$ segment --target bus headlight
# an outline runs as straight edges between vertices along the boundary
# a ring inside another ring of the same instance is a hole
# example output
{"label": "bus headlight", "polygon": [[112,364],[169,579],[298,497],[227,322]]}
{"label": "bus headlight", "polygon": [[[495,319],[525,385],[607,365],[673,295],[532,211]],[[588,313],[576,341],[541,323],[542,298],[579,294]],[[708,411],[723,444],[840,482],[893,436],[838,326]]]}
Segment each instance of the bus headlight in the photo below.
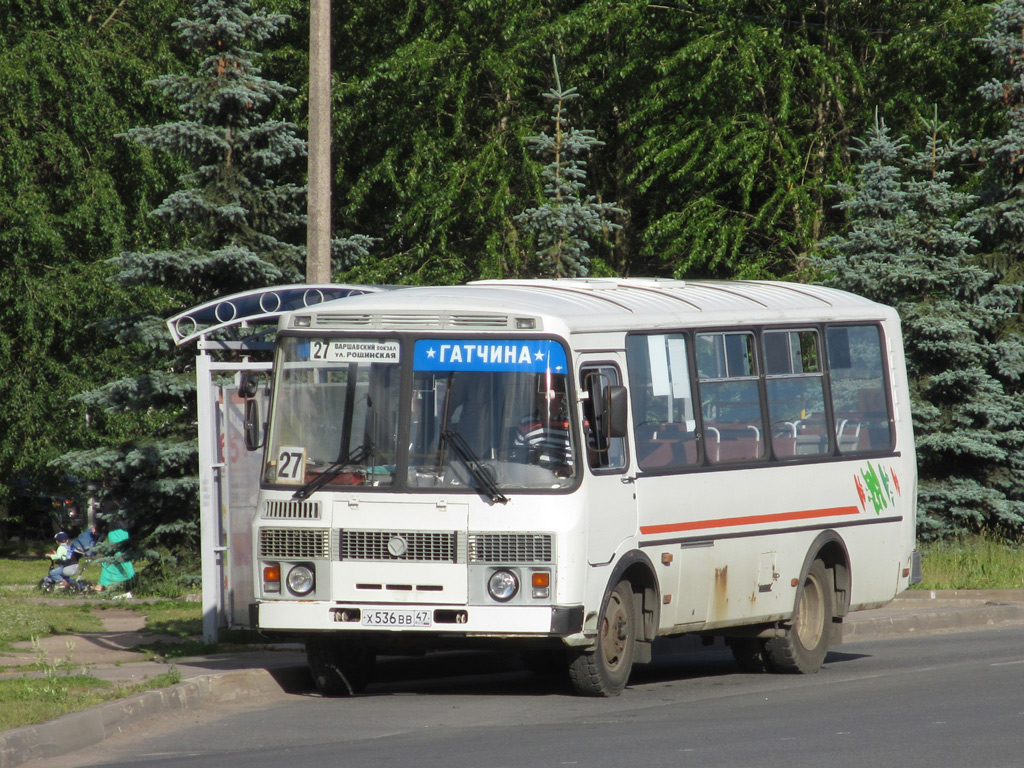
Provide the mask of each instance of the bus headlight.
{"label": "bus headlight", "polygon": [[289,572],[287,578],[287,584],[290,592],[298,596],[303,596],[310,593],[313,589],[315,585],[315,580],[312,568],[306,565],[295,565]]}
{"label": "bus headlight", "polygon": [[501,602],[506,602],[510,600],[517,594],[519,587],[519,583],[515,574],[508,570],[501,569],[493,572],[489,578],[487,584],[488,593],[495,600]]}

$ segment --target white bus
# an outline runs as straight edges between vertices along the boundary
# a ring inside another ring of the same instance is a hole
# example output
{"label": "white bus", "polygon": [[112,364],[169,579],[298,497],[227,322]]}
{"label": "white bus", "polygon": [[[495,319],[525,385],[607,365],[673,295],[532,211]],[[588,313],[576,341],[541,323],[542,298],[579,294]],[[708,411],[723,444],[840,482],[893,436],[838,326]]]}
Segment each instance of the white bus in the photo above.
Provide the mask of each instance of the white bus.
{"label": "white bus", "polygon": [[818,671],[848,612],[885,605],[920,573],[915,544],[916,465],[900,326],[895,310],[841,291],[781,282],[698,282],[646,279],[479,281],[464,286],[412,288],[350,297],[281,316],[265,435],[255,406],[248,415],[248,444],[266,450],[253,535],[254,591],[250,621],[266,634],[302,639],[317,686],[326,694],[352,694],[367,685],[376,655],[496,646],[520,650],[531,661],[564,663],[577,692],[607,697],[623,690],[634,664],[648,662],[655,638],[690,633],[726,639],[741,669],[804,673]]}

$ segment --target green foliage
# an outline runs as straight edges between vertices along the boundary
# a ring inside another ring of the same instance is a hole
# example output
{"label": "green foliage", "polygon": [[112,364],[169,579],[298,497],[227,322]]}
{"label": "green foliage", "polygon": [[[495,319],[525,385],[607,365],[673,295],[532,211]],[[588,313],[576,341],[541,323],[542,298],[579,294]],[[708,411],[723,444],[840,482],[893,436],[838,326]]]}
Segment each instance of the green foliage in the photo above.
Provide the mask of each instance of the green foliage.
{"label": "green foliage", "polygon": [[924,149],[905,161],[906,140],[893,138],[881,119],[857,149],[860,159],[857,185],[839,187],[848,199],[840,205],[850,219],[850,232],[824,241],[818,261],[829,283],[896,307],[902,317],[919,465],[919,534],[924,538],[990,530],[1008,533],[1019,529],[1024,519],[1024,422],[1024,399],[1015,387],[1024,372],[1024,339],[1004,331],[1015,315],[1014,307],[1022,287],[1004,285],[972,255],[977,243],[961,218],[974,199],[951,188],[946,164],[959,158],[958,145],[943,139],[943,127],[935,118],[928,124]]}
{"label": "green foliage", "polygon": [[586,276],[590,273],[589,238],[601,236],[607,237],[611,230],[622,228],[610,217],[624,212],[613,204],[598,202],[595,196],[585,194],[587,172],[584,157],[604,143],[595,138],[591,130],[573,128],[567,113],[567,103],[580,97],[575,88],[563,89],[558,73],[557,60],[553,58],[555,86],[543,95],[552,105],[553,136],[544,132],[528,140],[539,159],[549,159],[542,173],[546,203],[525,211],[514,218],[524,231],[534,233],[539,247],[536,254],[540,259],[539,272],[542,277],[564,277]]}
{"label": "green foliage", "polygon": [[0,331],[0,485],[0,518],[14,483],[25,483],[30,489],[57,490],[64,474],[49,463],[63,452],[93,439],[83,409],[71,400],[73,394],[125,373],[132,358],[121,349],[101,347],[92,323],[111,311],[129,312],[154,298],[152,291],[110,291],[106,257],[145,238],[145,196],[163,184],[163,171],[128,149],[113,136],[155,109],[140,86],[168,56],[168,44],[153,28],[175,3],[171,0],[158,0],[140,8],[129,7],[110,21],[91,15],[95,3],[45,0],[7,3],[0,24],[0,91],[5,97],[0,120]]}
{"label": "green foliage", "polygon": [[295,93],[292,88],[262,77],[258,63],[261,56],[249,47],[269,40],[289,21],[285,15],[254,12],[247,0],[208,0],[193,3],[191,16],[174,23],[180,43],[196,63],[192,74],[167,74],[148,83],[177,105],[182,120],[132,129],[124,135],[144,147],[185,160],[189,170],[180,179],[182,187],[169,195],[150,214],[165,224],[169,241],[181,246],[177,250],[127,253],[121,257],[121,278],[125,283],[150,282],[169,285],[192,297],[203,294],[214,283],[220,293],[300,279],[304,247],[287,241],[297,236],[303,224],[304,186],[284,181],[289,169],[297,177],[306,148],[292,123],[270,117],[277,104]]}
{"label": "green foliage", "polygon": [[1020,0],[1004,0],[993,7],[994,15],[991,23],[978,43],[991,57],[993,75],[977,89],[982,98],[992,107],[998,118],[995,132],[978,140],[974,148],[980,154],[984,164],[979,174],[979,188],[982,204],[973,214],[972,222],[982,242],[982,252],[987,254],[995,268],[1010,275],[1019,282],[1024,280],[1024,3]]}
{"label": "green foliage", "polygon": [[112,261],[120,285],[160,290],[174,302],[149,305],[149,312],[114,316],[105,324],[112,341],[135,354],[134,369],[76,397],[76,404],[91,413],[139,427],[122,438],[66,454],[58,462],[71,474],[105,482],[99,495],[121,501],[133,526],[130,557],[150,560],[151,577],[167,569],[197,569],[194,555],[198,541],[198,464],[195,423],[194,350],[173,350],[161,315],[225,294],[300,279],[304,253],[304,188],[300,183],[305,167],[305,145],[293,123],[275,116],[280,103],[294,95],[294,89],[262,77],[255,45],[266,43],[287,24],[287,16],[255,9],[245,0],[200,0],[191,4],[191,15],[171,24],[192,71],[162,75],[146,83],[177,108],[179,120],[125,130],[121,135],[126,146],[136,145],[182,169],[178,184],[151,213],[169,248],[128,250]]}
{"label": "green foliage", "polygon": [[[854,180],[850,144],[879,106],[897,135],[912,134],[938,103],[952,134],[979,137],[946,182],[979,195],[957,233],[976,238],[968,265],[1007,282],[1019,278],[1021,253],[1021,0],[833,2],[826,6],[780,0],[726,0],[710,5],[622,0],[381,0],[334,5],[332,34],[335,260],[337,279],[381,283],[457,283],[476,278],[536,275],[536,243],[515,220],[526,209],[560,215],[586,209],[544,207],[545,170],[528,139],[550,128],[549,108],[535,97],[549,88],[550,56],[587,98],[571,102],[574,124],[587,127],[602,149],[587,156],[586,189],[597,204],[614,199],[619,225],[589,264],[593,273],[731,277],[814,276],[808,258],[816,243],[845,227],[841,186]],[[67,479],[110,477],[138,510],[154,510],[148,530],[169,539],[146,550],[177,573],[169,541],[195,542],[194,449],[170,450],[195,438],[191,354],[173,351],[161,317],[214,295],[299,277],[305,232],[301,208],[309,10],[304,0],[112,3],[77,0],[10,0],[0,20],[0,306],[0,516],[16,484],[49,491]],[[1010,449],[1010,427],[991,440],[980,425],[999,416],[996,402],[1014,391],[1020,362],[1004,310],[1018,299],[982,274],[969,273],[966,285],[986,298],[971,309],[985,330],[984,356],[972,358],[962,315],[941,312],[939,293],[916,320],[915,355],[974,362],[964,370],[932,370],[918,400],[922,450],[934,473],[966,451],[983,462]],[[944,505],[969,528],[979,508],[1008,521],[1017,513],[1003,506],[1017,469],[977,475],[966,457],[959,488],[923,486],[934,510]],[[983,390],[998,382],[983,417],[926,405],[971,389]],[[970,429],[938,427],[972,418]]]}
{"label": "green foliage", "polygon": [[353,281],[411,283],[458,283],[480,276],[518,274],[522,260],[512,216],[523,207],[523,166],[530,160],[517,132],[520,118],[517,101],[534,69],[524,65],[519,51],[545,11],[538,1],[485,0],[470,5],[433,0],[421,3],[387,0],[336,8],[337,23],[333,34],[335,101],[333,146],[336,165],[335,220],[350,230],[371,232],[382,240],[378,256],[351,270],[344,278]]}
{"label": "green foliage", "polygon": [[[650,205],[650,220],[642,235],[645,253],[680,277],[697,274],[762,278],[801,270],[805,253],[831,226],[832,185],[846,178],[851,129],[880,101],[903,116],[902,125],[913,125],[921,107],[939,98],[958,104],[955,88],[967,89],[961,74],[943,79],[930,74],[912,80],[915,88],[907,89],[907,65],[922,75],[934,67],[936,41],[947,51],[967,41],[955,32],[974,18],[958,3],[958,14],[931,4],[836,2],[826,6],[773,1],[749,3],[730,0],[713,6],[671,5],[660,16],[656,31],[644,30],[658,39],[650,60],[654,68],[628,121],[638,163],[630,176]],[[951,73],[947,60],[940,71]]]}
{"label": "green foliage", "polygon": [[465,5],[432,0],[386,0],[336,8],[334,39],[336,186],[336,221],[382,238],[379,255],[346,275],[349,279],[409,283],[461,282],[472,277],[523,276],[531,271],[530,245],[522,242],[512,216],[536,203],[541,181],[522,142],[548,121],[530,108],[553,51],[566,79],[587,93],[574,122],[592,129],[604,146],[588,165],[589,189],[598,201],[613,200],[625,211],[602,269],[623,273],[776,277],[800,271],[811,245],[835,225],[833,184],[849,175],[849,136],[878,103],[908,129],[939,100],[947,103],[954,124],[974,134],[982,122],[964,58],[972,58],[970,38],[985,27],[982,3],[837,2],[826,9],[793,2],[730,0],[710,6],[611,0],[519,1],[481,0]]}

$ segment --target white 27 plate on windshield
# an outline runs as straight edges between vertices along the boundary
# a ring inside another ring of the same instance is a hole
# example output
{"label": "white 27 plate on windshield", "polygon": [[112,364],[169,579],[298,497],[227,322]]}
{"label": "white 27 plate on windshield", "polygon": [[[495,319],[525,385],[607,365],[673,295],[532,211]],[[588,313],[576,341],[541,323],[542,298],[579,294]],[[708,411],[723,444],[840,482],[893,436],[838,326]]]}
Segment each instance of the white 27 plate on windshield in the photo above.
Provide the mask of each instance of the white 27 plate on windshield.
{"label": "white 27 plate on windshield", "polygon": [[398,627],[427,627],[432,626],[432,616],[430,610],[421,610],[401,609],[399,610],[375,610],[362,612],[361,622],[363,626]]}

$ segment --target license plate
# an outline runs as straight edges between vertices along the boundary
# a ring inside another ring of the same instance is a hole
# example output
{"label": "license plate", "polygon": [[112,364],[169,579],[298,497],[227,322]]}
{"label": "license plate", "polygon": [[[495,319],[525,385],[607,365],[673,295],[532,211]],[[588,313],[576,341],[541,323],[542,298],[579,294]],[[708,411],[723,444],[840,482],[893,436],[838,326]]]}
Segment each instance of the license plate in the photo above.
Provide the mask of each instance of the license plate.
{"label": "license plate", "polygon": [[382,610],[362,611],[361,624],[365,626],[390,627],[427,627],[432,626],[432,613],[428,610],[419,610],[404,609],[400,610]]}

